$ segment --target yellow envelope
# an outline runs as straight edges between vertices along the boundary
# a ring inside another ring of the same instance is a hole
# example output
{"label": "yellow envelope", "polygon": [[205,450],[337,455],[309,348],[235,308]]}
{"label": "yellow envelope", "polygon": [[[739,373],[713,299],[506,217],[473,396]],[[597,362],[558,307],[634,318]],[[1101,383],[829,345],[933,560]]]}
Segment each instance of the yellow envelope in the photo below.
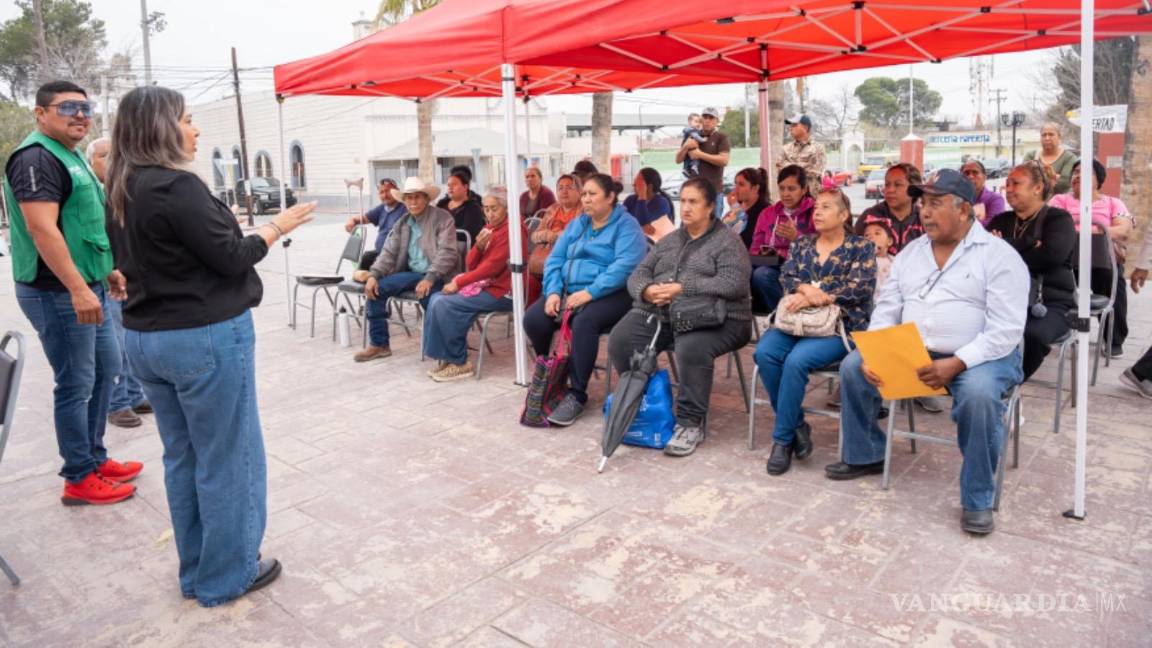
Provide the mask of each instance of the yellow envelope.
{"label": "yellow envelope", "polygon": [[885,401],[935,395],[946,395],[945,389],[934,389],[919,380],[916,370],[931,363],[931,359],[915,324],[906,323],[880,330],[855,332],[850,335],[860,352],[867,367],[881,378],[882,384],[879,390]]}

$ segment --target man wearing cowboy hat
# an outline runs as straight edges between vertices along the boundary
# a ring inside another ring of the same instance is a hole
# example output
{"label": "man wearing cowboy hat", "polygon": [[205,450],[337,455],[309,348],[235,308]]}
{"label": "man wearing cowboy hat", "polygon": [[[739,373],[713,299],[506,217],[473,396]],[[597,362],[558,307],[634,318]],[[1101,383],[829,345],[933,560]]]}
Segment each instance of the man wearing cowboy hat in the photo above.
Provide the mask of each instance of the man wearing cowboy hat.
{"label": "man wearing cowboy hat", "polygon": [[357,363],[390,356],[387,303],[389,298],[412,289],[425,307],[432,294],[440,290],[443,284],[459,271],[459,253],[457,249],[454,219],[448,211],[430,205],[439,193],[439,188],[416,177],[409,177],[404,181],[403,190],[392,189],[392,196],[405,204],[409,214],[398,221],[385,242],[365,284],[366,312],[369,328],[369,346],[353,356]]}

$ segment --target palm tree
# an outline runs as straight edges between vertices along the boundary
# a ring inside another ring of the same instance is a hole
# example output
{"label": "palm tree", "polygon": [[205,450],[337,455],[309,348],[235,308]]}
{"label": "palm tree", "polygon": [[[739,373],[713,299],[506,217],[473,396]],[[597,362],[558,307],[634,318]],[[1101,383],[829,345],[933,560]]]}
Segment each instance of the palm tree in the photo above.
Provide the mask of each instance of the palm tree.
{"label": "palm tree", "polygon": [[[436,109],[436,101],[418,101],[417,106],[419,163],[419,176],[427,182],[437,182],[435,175],[435,159],[433,153],[432,118]],[[428,9],[438,4],[439,0],[380,0],[375,20],[375,27],[379,29],[402,22],[415,14]]]}
{"label": "palm tree", "polygon": [[[1126,144],[1126,156],[1121,194],[1131,214],[1146,215],[1152,212],[1152,198],[1147,191],[1152,185],[1152,150],[1148,145],[1152,140],[1152,36],[1138,36],[1136,42],[1130,84],[1131,92],[1128,102]],[[1152,218],[1146,218],[1142,236],[1150,236]],[[1139,241],[1129,245],[1129,250],[1140,250]]]}
{"label": "palm tree", "polygon": [[613,96],[612,92],[593,93],[593,103],[591,119],[591,155],[593,164],[603,173],[610,173],[610,149],[613,101]]}
{"label": "palm tree", "polygon": [[[775,178],[775,160],[779,158],[782,152],[783,142],[783,120],[787,117],[784,113],[786,106],[786,81],[774,81],[768,83],[768,140],[770,144],[772,157],[766,170],[770,179]],[[775,181],[769,181],[769,194],[774,202],[777,198],[777,190]]]}

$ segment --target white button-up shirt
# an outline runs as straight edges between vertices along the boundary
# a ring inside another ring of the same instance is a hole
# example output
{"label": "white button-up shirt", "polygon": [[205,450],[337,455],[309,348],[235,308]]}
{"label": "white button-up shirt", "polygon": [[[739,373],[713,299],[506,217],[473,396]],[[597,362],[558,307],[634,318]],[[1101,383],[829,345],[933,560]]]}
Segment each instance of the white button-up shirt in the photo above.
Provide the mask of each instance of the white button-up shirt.
{"label": "white button-up shirt", "polygon": [[931,239],[923,236],[911,242],[895,257],[889,278],[882,288],[870,321],[869,330],[885,328],[905,322],[914,322],[929,351],[955,355],[970,368],[1006,356],[1020,343],[1027,317],[1030,277],[1025,263],[1011,246],[989,233],[975,221],[963,240],[940,269],[933,255]]}

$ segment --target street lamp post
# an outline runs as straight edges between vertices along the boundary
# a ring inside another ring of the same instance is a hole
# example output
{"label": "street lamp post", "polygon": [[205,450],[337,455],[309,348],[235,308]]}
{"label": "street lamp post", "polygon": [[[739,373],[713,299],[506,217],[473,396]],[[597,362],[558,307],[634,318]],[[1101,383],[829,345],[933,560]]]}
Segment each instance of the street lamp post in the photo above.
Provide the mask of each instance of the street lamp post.
{"label": "street lamp post", "polygon": [[1023,125],[1025,118],[1024,112],[1014,111],[1009,114],[1001,114],[1000,116],[1002,125],[1011,127],[1012,147],[1012,167],[1016,167],[1017,145],[1017,128]]}

